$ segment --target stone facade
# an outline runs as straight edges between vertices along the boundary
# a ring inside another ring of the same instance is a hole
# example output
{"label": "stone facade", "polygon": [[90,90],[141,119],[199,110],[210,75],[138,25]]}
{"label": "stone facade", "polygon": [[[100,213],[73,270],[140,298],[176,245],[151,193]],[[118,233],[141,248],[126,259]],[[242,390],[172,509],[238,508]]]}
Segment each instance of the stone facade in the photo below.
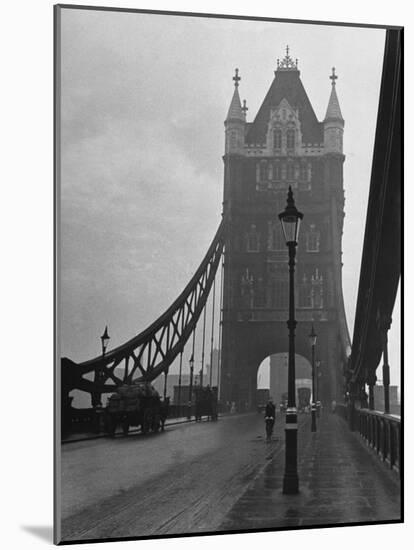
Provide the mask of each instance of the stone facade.
{"label": "stone facade", "polygon": [[228,228],[225,248],[221,390],[223,400],[248,402],[253,407],[255,403],[257,369],[264,358],[275,353],[287,352],[288,346],[287,320],[288,296],[287,248],[282,235],[278,214],[285,209],[288,186],[292,187],[297,208],[305,214],[298,242],[295,285],[297,329],[296,351],[310,360],[310,350],[307,336],[313,323],[318,336],[317,353],[322,369],[321,398],[326,401],[337,398],[342,391],[342,369],[350,348],[343,304],[341,272],[341,243],[344,213],[343,164],[342,138],[344,125],[335,88],[336,76],[333,71],[331,93],[324,122],[318,121],[302,83],[297,65],[288,55],[279,64],[269,90],[253,122],[246,122],[246,106],[240,104],[238,70],[235,77],[235,88],[225,125],[225,134],[223,213],[228,223]]}

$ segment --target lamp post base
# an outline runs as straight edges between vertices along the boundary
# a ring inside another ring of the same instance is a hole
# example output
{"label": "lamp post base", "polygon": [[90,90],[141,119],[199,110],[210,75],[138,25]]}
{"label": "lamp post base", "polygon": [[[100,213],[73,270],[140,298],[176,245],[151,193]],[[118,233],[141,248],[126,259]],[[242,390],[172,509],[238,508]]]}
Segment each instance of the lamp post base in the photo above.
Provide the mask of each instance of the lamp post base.
{"label": "lamp post base", "polygon": [[299,480],[297,470],[297,419],[296,408],[288,408],[286,416],[285,439],[285,469],[283,483],[283,494],[299,494]]}
{"label": "lamp post base", "polygon": [[293,475],[291,475],[285,474],[283,481],[283,494],[289,495],[290,494],[298,494],[299,492],[299,480],[297,474]]}
{"label": "lamp post base", "polygon": [[317,431],[316,422],[316,405],[314,404],[312,404],[311,409],[311,432],[315,432]]}

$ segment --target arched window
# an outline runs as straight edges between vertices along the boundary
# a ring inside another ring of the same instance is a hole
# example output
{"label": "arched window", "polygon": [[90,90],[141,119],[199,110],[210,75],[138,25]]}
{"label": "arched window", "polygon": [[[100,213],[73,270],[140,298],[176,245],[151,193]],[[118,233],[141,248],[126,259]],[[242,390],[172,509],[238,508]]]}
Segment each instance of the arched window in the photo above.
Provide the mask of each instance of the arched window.
{"label": "arched window", "polygon": [[282,147],[282,133],[280,129],[275,129],[273,132],[273,143],[274,149],[281,149]]}
{"label": "arched window", "polygon": [[290,181],[295,179],[295,167],[293,163],[291,162],[290,161],[287,165],[287,179],[290,180]]}
{"label": "arched window", "polygon": [[286,145],[288,150],[293,150],[295,147],[295,133],[294,129],[288,129],[286,133]]}

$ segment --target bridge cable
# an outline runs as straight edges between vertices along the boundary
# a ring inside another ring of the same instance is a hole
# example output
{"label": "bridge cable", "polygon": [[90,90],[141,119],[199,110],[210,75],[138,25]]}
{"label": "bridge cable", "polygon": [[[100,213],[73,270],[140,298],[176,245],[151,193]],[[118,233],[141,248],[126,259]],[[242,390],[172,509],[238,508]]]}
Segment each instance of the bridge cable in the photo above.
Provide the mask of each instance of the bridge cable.
{"label": "bridge cable", "polygon": [[181,415],[181,393],[182,373],[182,366],[183,350],[181,350],[180,355],[179,372],[178,391],[178,411],[180,417]]}
{"label": "bridge cable", "polygon": [[223,306],[223,298],[224,276],[224,257],[223,255],[222,262],[220,280],[220,301],[219,324],[219,355],[218,359],[217,380],[217,399],[219,396],[220,382],[222,354],[222,328]]}
{"label": "bridge cable", "polygon": [[164,372],[164,385],[163,396],[165,402],[167,390],[167,384],[168,370],[168,366]]}
{"label": "bridge cable", "polygon": [[205,352],[205,341],[206,323],[206,319],[207,303],[204,307],[203,316],[203,327],[202,348],[201,369],[200,386],[203,387],[204,366]]}
{"label": "bridge cable", "polygon": [[212,383],[213,363],[213,356],[214,334],[214,324],[215,302],[215,290],[216,280],[214,277],[213,287],[212,308],[212,315],[211,336],[211,340],[210,361],[210,368],[209,383],[210,387],[212,387]]}
{"label": "bridge cable", "polygon": [[190,406],[189,413],[189,419],[191,416],[191,406],[193,399],[194,377],[194,363],[195,343],[196,331],[197,325],[195,325],[193,330],[192,347],[192,353],[191,357],[192,363],[192,369],[190,365],[190,372],[189,393],[189,402]]}

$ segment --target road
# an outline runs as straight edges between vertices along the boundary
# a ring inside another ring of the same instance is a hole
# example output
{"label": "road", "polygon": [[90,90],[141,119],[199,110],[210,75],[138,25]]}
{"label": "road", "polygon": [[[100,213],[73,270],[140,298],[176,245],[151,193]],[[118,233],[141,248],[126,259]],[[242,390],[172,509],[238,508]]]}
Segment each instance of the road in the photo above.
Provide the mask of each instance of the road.
{"label": "road", "polygon": [[268,461],[283,451],[284,424],[281,418],[277,420],[272,442],[266,443],[264,437],[264,423],[262,415],[252,414],[222,417],[217,423],[207,422],[170,426],[162,435],[134,435],[113,440],[104,439],[67,445],[62,448],[62,541],[103,538],[152,536],[165,534],[214,531],[251,482],[263,471]]}

